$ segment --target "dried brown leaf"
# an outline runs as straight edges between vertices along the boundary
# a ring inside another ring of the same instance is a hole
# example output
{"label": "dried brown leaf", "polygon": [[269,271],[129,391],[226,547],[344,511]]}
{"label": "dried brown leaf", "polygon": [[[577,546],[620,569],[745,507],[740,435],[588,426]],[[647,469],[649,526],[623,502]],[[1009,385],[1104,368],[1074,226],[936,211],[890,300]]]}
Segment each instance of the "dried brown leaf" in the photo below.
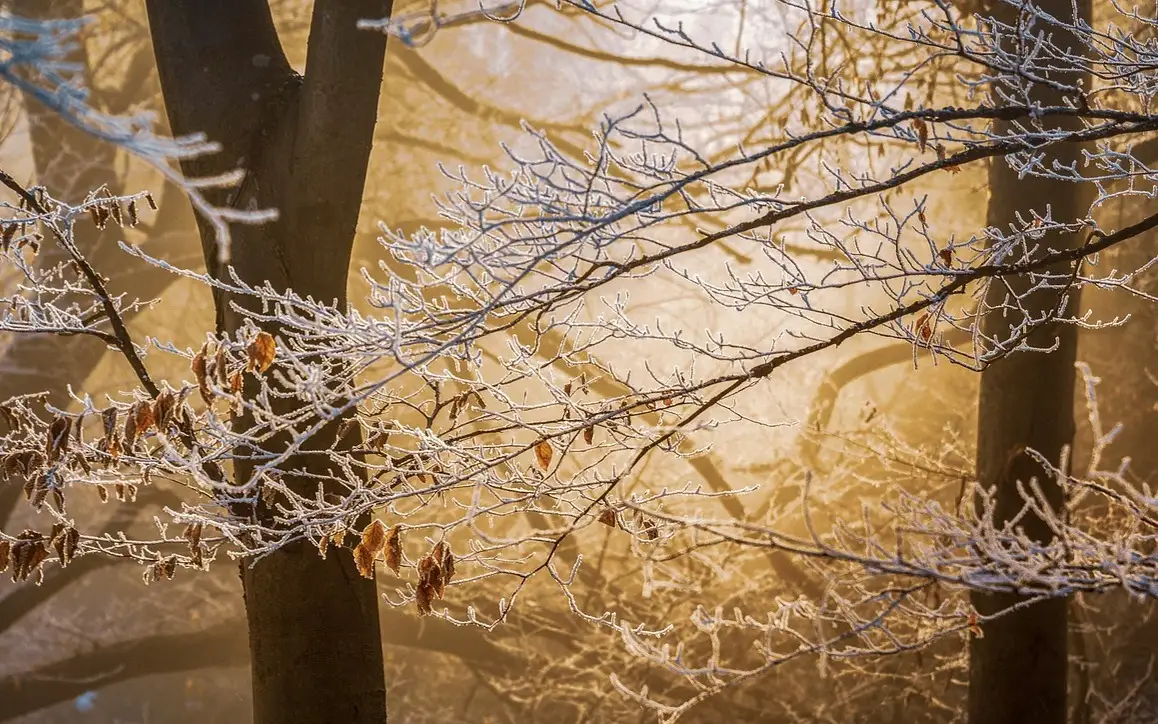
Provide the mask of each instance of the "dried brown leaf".
{"label": "dried brown leaf", "polygon": [[915,328],[918,336],[922,342],[928,342],[932,335],[932,327],[930,323],[930,318],[928,313],[923,313],[918,319],[915,325]]}
{"label": "dried brown leaf", "polygon": [[74,558],[79,546],[80,533],[74,528],[70,527],[64,534],[58,550],[62,566],[67,566]]}
{"label": "dried brown leaf", "polygon": [[131,454],[138,435],[135,407],[129,410],[125,418],[123,429],[123,443],[125,451]]}
{"label": "dried brown leaf", "polygon": [[276,354],[276,343],[274,339],[269,333],[261,331],[247,348],[248,360],[247,370],[264,373],[274,361]]}
{"label": "dried brown leaf", "polygon": [[104,433],[106,438],[114,437],[116,430],[118,410],[111,406],[101,413]]}
{"label": "dried brown leaf", "polygon": [[601,512],[598,518],[599,522],[610,527],[615,528],[617,527],[617,518],[615,512],[609,507],[605,507]]}
{"label": "dried brown leaf", "polygon": [[69,418],[62,416],[58,416],[51,423],[48,431],[45,454],[49,462],[54,462],[67,451],[70,437],[71,422]]}
{"label": "dried brown leaf", "polygon": [[371,579],[374,578],[374,555],[369,548],[360,542],[355,548],[353,553],[355,562],[359,572],[363,577]]}
{"label": "dried brown leaf", "polygon": [[549,468],[553,455],[553,449],[548,440],[542,440],[534,447],[536,459],[540,467],[545,471]]}
{"label": "dried brown leaf", "polygon": [[420,615],[428,615],[432,613],[432,608],[431,603],[435,594],[433,587],[427,584],[420,583],[417,588],[416,595],[416,604]]}
{"label": "dried brown leaf", "polygon": [[441,557],[442,581],[444,586],[449,584],[453,578],[456,572],[455,565],[455,556],[447,545]]}
{"label": "dried brown leaf", "polygon": [[27,580],[33,572],[39,571],[41,564],[48,558],[48,552],[43,535],[35,531],[25,530],[18,537],[11,547],[12,581],[17,582]]}
{"label": "dried brown leaf", "polygon": [[134,404],[134,412],[136,423],[136,429],[138,436],[143,434],[155,426],[156,422],[153,412],[151,402],[143,401]]}
{"label": "dried brown leaf", "polygon": [[228,375],[228,359],[227,361],[225,346],[222,345],[217,348],[213,363],[213,372],[218,386],[224,389],[229,386]]}
{"label": "dried brown leaf", "polygon": [[203,530],[203,524],[199,522],[187,526],[183,532],[183,537],[188,543],[191,551],[195,551],[199,548]]}
{"label": "dried brown leaf", "polygon": [[206,342],[198,353],[194,357],[191,363],[191,370],[193,373],[201,395],[206,404],[211,404],[215,396],[209,386],[209,376],[208,363],[210,348],[210,343]]}
{"label": "dried brown leaf", "polygon": [[152,412],[153,422],[159,431],[166,432],[176,409],[176,397],[171,390],[166,389],[159,394],[154,400],[152,404]]}
{"label": "dried brown leaf", "polygon": [[397,575],[400,569],[402,555],[401,530],[401,526],[397,525],[392,528],[387,537],[385,543],[385,561],[387,566]]}
{"label": "dried brown leaf", "polygon": [[385,549],[387,537],[387,530],[384,524],[380,520],[375,519],[362,531],[361,545],[366,547],[372,557],[377,557]]}
{"label": "dried brown leaf", "polygon": [[[420,588],[424,585],[429,586],[430,590],[434,597],[438,598],[442,598],[445,583],[443,579],[441,567],[438,560],[430,554],[420,559],[418,568],[419,572]],[[441,554],[441,550],[437,553]]]}

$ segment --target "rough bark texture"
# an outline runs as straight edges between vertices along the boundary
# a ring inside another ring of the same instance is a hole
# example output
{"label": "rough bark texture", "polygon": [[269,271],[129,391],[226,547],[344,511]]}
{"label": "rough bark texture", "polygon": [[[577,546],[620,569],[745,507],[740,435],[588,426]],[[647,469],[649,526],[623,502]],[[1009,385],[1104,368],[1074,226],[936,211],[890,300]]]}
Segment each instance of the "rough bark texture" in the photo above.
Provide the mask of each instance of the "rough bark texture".
{"label": "rough bark texture", "polygon": [[[265,0],[148,0],[148,15],[170,124],[176,133],[203,132],[223,145],[222,153],[185,164],[187,174],[202,175],[244,166],[249,174],[234,195],[217,198],[239,207],[277,208],[281,216],[276,223],[235,228],[231,264],[242,279],[345,305],[348,268],[377,113],[386,41],[384,35],[356,30],[356,20],[389,14],[389,4],[380,0],[316,0],[313,12],[304,80],[293,71],[286,60]],[[311,546],[299,543],[242,568],[253,675],[254,721],[258,724],[382,723],[386,719],[384,673],[376,593],[373,582],[360,577],[347,550],[332,551],[324,561]],[[235,331],[241,322],[218,294],[218,331]],[[207,266],[218,275],[213,233],[202,226],[202,240]],[[317,461],[293,460],[285,471],[310,469]],[[310,443],[324,448],[333,438],[332,428]],[[310,483],[300,478],[296,484],[304,491]]]}
{"label": "rough bark texture", "polygon": [[[1028,340],[1035,346],[1048,347],[1056,340],[1058,349],[1049,354],[1016,354],[998,361],[982,373],[978,421],[977,475],[982,486],[997,488],[997,521],[1011,521],[1022,509],[1025,503],[1016,485],[1037,478],[1052,509],[1060,512],[1065,506],[1063,491],[1023,450],[1030,447],[1056,462],[1062,448],[1072,442],[1074,435],[1073,409],[1077,328],[1051,323],[1039,327]],[[970,654],[969,721],[973,724],[1065,724],[1067,711],[1067,599],[1045,601],[983,625],[984,637],[971,639]],[[1055,219],[1068,221],[1085,216],[1089,202],[1080,184],[1032,179],[1022,179],[1001,159],[990,165],[988,224],[1005,229],[1032,210],[1044,216],[1048,205]],[[972,602],[983,615],[1002,610],[1023,600],[1015,594],[973,595]],[[1022,303],[1035,317],[1057,308],[1060,299],[1055,292],[1037,292]],[[1009,279],[1007,287],[999,281],[990,289],[989,304],[1000,304],[1011,291],[1021,296],[1029,286],[1029,279]],[[1040,542],[1054,537],[1044,521],[1030,513],[1018,523],[1028,536]],[[994,312],[983,322],[987,334],[1008,338],[1009,324],[1019,321]],[[1072,18],[1070,0],[1044,0],[1037,5],[1057,17]],[[1077,245],[1081,239],[1054,237],[1044,239],[1042,244],[1055,249]],[[1066,148],[1052,157],[1065,164],[1079,157],[1079,148]],[[1039,89],[1036,99],[1047,104],[1060,102],[1057,94]],[[1090,0],[1078,0],[1078,13],[1089,19]],[[1011,8],[1003,5],[993,13],[1012,23]],[[1054,32],[1054,40],[1065,46],[1065,38]],[[1072,83],[1073,76],[1060,79]]]}

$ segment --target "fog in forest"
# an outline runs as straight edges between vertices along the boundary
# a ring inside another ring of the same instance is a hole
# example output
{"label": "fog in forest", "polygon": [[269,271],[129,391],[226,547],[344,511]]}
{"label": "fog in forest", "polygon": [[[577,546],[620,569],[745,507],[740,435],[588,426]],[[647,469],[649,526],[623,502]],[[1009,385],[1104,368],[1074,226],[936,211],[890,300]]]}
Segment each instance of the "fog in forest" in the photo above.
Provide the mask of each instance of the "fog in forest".
{"label": "fog in forest", "polygon": [[[307,0],[206,1],[214,22],[188,24],[141,0],[11,0],[0,19],[89,18],[59,58],[76,64],[53,71],[19,66],[22,41],[52,36],[16,23],[0,23],[0,540],[13,566],[0,578],[0,720],[36,724],[324,721],[274,712],[261,697],[282,696],[250,675],[259,619],[286,597],[318,596],[318,621],[303,602],[269,630],[344,631],[376,617],[329,583],[281,589],[237,562],[302,560],[374,589],[390,722],[1158,722],[1154,676],[1157,340],[1151,218],[1157,154],[1151,84],[1155,19],[1098,3],[649,0],[510,4],[395,0],[360,209],[326,191],[360,174],[348,86],[375,81],[377,69],[339,67],[382,29],[331,30]],[[90,90],[84,103],[111,117],[154,112],[158,138],[203,131],[226,146],[220,161],[182,167],[132,141],[103,139],[31,89],[54,87],[54,71]],[[262,227],[231,221],[233,260],[282,269],[305,285],[299,298],[276,286],[282,272],[232,279],[216,267],[212,213],[194,207],[174,170],[252,169],[225,189],[204,189],[206,205],[248,211],[300,196],[299,208]],[[288,65],[286,87],[261,86],[260,114],[226,89],[281,63],[263,50],[236,77],[211,78],[267,4]],[[378,675],[295,642],[252,669],[305,692]],[[346,311],[330,284],[329,225],[353,228]],[[999,52],[987,52],[984,17],[1014,18]],[[218,107],[220,139],[211,128],[172,128]],[[104,278],[110,297],[91,290],[82,259]],[[115,308],[133,342],[119,348]]]}

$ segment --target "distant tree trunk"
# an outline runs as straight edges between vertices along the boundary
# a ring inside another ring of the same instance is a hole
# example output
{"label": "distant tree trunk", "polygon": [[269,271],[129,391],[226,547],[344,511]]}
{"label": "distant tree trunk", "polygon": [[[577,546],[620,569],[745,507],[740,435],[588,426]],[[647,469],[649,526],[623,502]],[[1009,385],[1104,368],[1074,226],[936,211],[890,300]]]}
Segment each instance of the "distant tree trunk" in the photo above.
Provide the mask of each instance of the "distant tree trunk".
{"label": "distant tree trunk", "polygon": [[[185,173],[202,176],[244,166],[248,173],[235,198],[219,196],[216,202],[278,209],[281,217],[274,224],[235,227],[231,263],[240,277],[252,284],[264,283],[346,306],[348,269],[377,114],[386,43],[384,35],[355,29],[358,19],[387,16],[391,5],[381,0],[315,0],[304,79],[287,62],[265,0],[147,0],[148,15],[170,124],[176,133],[203,132],[223,146],[222,153],[184,163]],[[384,671],[375,584],[359,575],[348,550],[332,551],[324,561],[308,543],[300,541],[256,562],[243,561],[242,577],[249,628],[255,724],[380,724],[386,720]],[[219,332],[235,332],[241,321],[228,304],[252,305],[252,299],[227,299],[215,294]],[[201,225],[205,260],[212,274],[219,275],[213,231]],[[318,461],[293,460],[284,471],[317,470]],[[286,477],[287,482],[312,498],[310,479]],[[332,426],[311,442],[311,447],[325,447],[335,436]]]}
{"label": "distant tree trunk", "polygon": [[[1057,462],[1061,448],[1072,443],[1077,328],[1050,322],[1037,329],[1028,340],[1033,346],[1048,347],[1057,339],[1057,349],[1049,354],[1016,354],[993,363],[981,376],[978,422],[977,475],[983,487],[996,487],[996,521],[1011,521],[1025,506],[1016,484],[1036,477],[1050,506],[1059,513],[1065,505],[1063,489],[1023,452],[1028,447]],[[1055,598],[985,624],[982,637],[972,637],[970,649],[969,721],[973,724],[1065,724],[1067,712],[1067,599]],[[1003,159],[990,164],[988,225],[1005,229],[1032,210],[1044,216],[1048,205],[1055,220],[1068,221],[1084,216],[1089,206],[1081,184],[1019,177]],[[973,605],[983,614],[993,614],[1023,600],[1015,594],[972,595]],[[1039,291],[1021,301],[1029,313],[1036,317],[1058,308],[1059,294]],[[1011,293],[1023,295],[1031,284],[1029,278],[1017,278],[991,286],[988,303],[999,304]],[[993,312],[982,322],[986,334],[1007,337],[1011,325],[1021,320]],[[1046,542],[1054,536],[1044,521],[1030,513],[1018,523],[1028,536]],[[1070,0],[1042,0],[1037,6],[1058,18],[1072,18]],[[1041,240],[1042,247],[1074,247],[1081,239],[1054,236]],[[1070,146],[1049,157],[1065,164],[1081,157],[1079,149]],[[1061,104],[1059,94],[1039,87],[1034,98],[1046,105]],[[1016,9],[999,2],[992,13],[1006,22],[1014,23]],[[1077,0],[1078,14],[1086,21],[1090,16],[1090,0]],[[1053,41],[1064,47],[1068,44],[1063,34],[1053,30]],[[1069,76],[1059,79],[1071,84],[1076,79]]]}
{"label": "distant tree trunk", "polygon": [[[28,120],[30,147],[36,173],[35,183],[45,187],[51,195],[75,203],[103,184],[114,194],[123,192],[122,181],[117,174],[115,147],[74,126],[30,96],[24,96],[24,110]],[[107,352],[106,346],[86,336],[19,335],[10,340],[0,356],[0,400],[32,391],[47,391],[52,402],[67,404],[66,386],[83,382]],[[147,300],[157,295],[176,278],[172,275],[129,259],[115,247],[119,229],[101,232],[85,222],[76,226],[76,242],[80,250],[121,289]],[[83,16],[83,0],[12,0],[11,10],[19,16],[40,19],[66,19]],[[153,227],[154,237],[194,228],[189,203],[178,193],[165,193]],[[20,496],[20,485],[0,487],[0,522],[6,520]],[[61,262],[63,251],[54,244],[43,245],[37,264],[44,266]],[[82,42],[68,58],[82,69],[81,74],[91,82],[89,58]],[[137,83],[122,92],[128,97],[108,98],[120,107],[142,100],[134,95],[143,84]]]}
{"label": "distant tree trunk", "polygon": [[[1114,468],[1125,456],[1131,459],[1125,478],[1140,489],[1158,485],[1158,446],[1153,444],[1158,430],[1158,385],[1158,311],[1149,300],[1113,290],[1091,290],[1086,307],[1097,310],[1102,319],[1130,316],[1124,327],[1080,331],[1078,358],[1090,364],[1092,373],[1102,380],[1097,388],[1098,404],[1105,429],[1121,424],[1121,431],[1103,453],[1102,468]],[[1094,721],[1110,707],[1117,709],[1114,721],[1128,721],[1132,712],[1154,711],[1158,688],[1150,670],[1158,645],[1158,611],[1151,600],[1138,600],[1123,589],[1085,598],[1093,604],[1084,615],[1084,635],[1089,649],[1083,661],[1100,696],[1087,703],[1089,721]],[[1140,269],[1151,260],[1158,241],[1158,232],[1149,232],[1107,251],[1104,267],[1127,271]],[[1151,211],[1149,204],[1129,197],[1118,202],[1106,224],[1115,229],[1134,223]],[[1151,269],[1133,279],[1130,286],[1146,294],[1158,296],[1158,273]],[[1079,427],[1080,444],[1074,470],[1082,473],[1089,461],[1092,438],[1089,430]],[[1108,511],[1105,499],[1100,497],[1085,500],[1079,513],[1091,520],[1100,520]],[[1146,151],[1135,148],[1136,156],[1149,165],[1158,161],[1153,144]],[[1114,660],[1112,673],[1095,662]],[[1138,689],[1140,680],[1148,682]]]}

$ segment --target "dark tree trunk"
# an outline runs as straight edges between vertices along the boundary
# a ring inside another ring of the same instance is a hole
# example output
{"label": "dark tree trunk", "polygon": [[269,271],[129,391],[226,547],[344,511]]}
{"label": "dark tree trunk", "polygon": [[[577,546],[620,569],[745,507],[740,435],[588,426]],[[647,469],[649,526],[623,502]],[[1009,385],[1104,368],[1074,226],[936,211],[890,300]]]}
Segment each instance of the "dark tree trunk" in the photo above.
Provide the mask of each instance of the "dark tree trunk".
{"label": "dark tree trunk", "polygon": [[[1063,489],[1023,451],[1029,447],[1057,463],[1062,447],[1072,444],[1077,327],[1048,322],[1037,329],[1028,339],[1033,346],[1048,347],[1056,340],[1058,348],[1050,354],[1022,353],[997,361],[982,373],[978,421],[977,477],[982,486],[996,488],[996,521],[1008,522],[1020,513],[1025,503],[1016,486],[1036,477],[1050,506],[1059,513],[1065,506]],[[1057,597],[984,624],[982,637],[971,638],[970,654],[969,721],[973,724],[1065,724],[1067,712],[1067,600]],[[1090,204],[1081,184],[1029,178],[1021,180],[1003,159],[990,165],[988,224],[1006,230],[1032,210],[1044,216],[1048,205],[1055,220],[1068,221],[1085,216]],[[992,614],[1022,601],[1016,594],[973,595],[972,603],[983,614]],[[1037,291],[1021,302],[1035,318],[1059,307],[1058,293]],[[1022,296],[1031,284],[1028,278],[1018,278],[992,284],[988,301],[998,305],[1012,292]],[[987,334],[1005,338],[1019,319],[993,312],[982,323]],[[1045,542],[1054,537],[1046,522],[1030,513],[1017,524],[1034,540]],[[1037,6],[1059,18],[1072,18],[1070,0],[1043,0]],[[1054,235],[1038,243],[1056,249],[1075,246],[1082,240]],[[1079,149],[1070,146],[1050,157],[1067,164],[1080,157]],[[1059,104],[1059,94],[1038,87],[1035,99],[1045,104]],[[994,14],[1007,22],[1014,22],[1010,7],[998,2]],[[1078,0],[1078,13],[1087,21],[1090,16],[1090,0]],[[1063,34],[1053,31],[1053,40],[1063,46],[1068,45]],[[1058,79],[1073,83],[1073,76]]]}
{"label": "dark tree trunk", "polygon": [[[277,208],[281,217],[272,224],[234,227],[231,265],[250,284],[265,283],[345,306],[348,268],[377,114],[386,42],[384,35],[355,29],[358,19],[385,16],[391,9],[384,0],[315,0],[304,79],[288,66],[265,0],[148,0],[148,15],[170,124],[176,133],[203,132],[224,146],[221,153],[184,164],[187,175],[206,175],[244,166],[248,173],[235,198],[220,195],[216,200],[240,207]],[[386,719],[383,661],[375,585],[359,575],[348,550],[338,549],[323,560],[311,546],[301,542],[242,567],[253,676],[255,724],[379,724]],[[228,303],[249,304],[251,300],[215,298],[219,331],[234,332],[241,322]],[[202,245],[211,273],[220,274],[213,232],[202,224]],[[325,447],[334,437],[332,426],[311,442],[311,448]],[[284,472],[308,470],[319,463],[294,459]],[[289,476],[285,479],[305,494],[311,482]]]}

